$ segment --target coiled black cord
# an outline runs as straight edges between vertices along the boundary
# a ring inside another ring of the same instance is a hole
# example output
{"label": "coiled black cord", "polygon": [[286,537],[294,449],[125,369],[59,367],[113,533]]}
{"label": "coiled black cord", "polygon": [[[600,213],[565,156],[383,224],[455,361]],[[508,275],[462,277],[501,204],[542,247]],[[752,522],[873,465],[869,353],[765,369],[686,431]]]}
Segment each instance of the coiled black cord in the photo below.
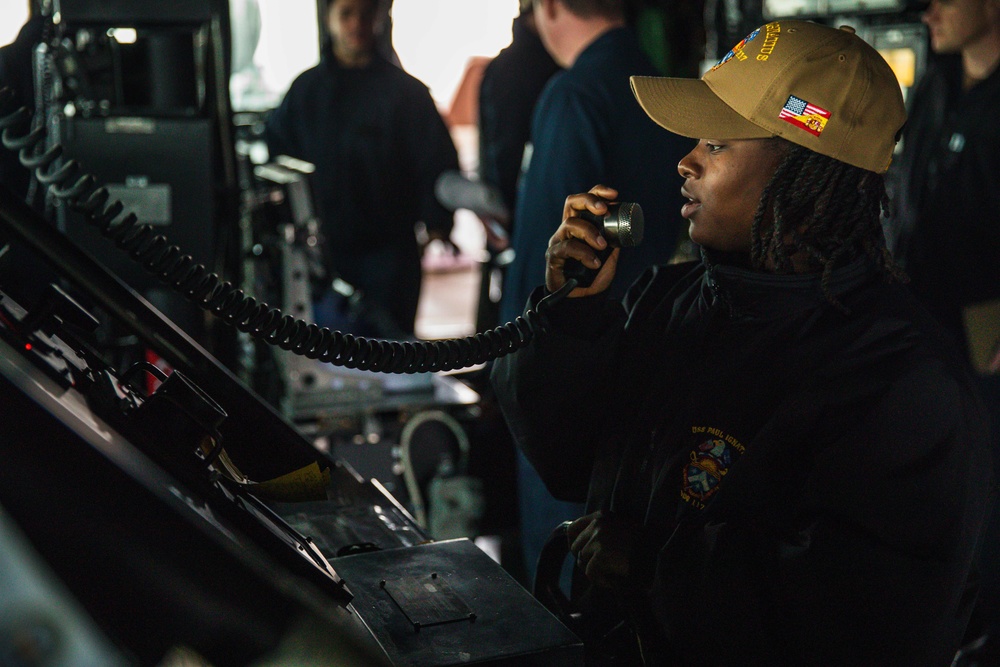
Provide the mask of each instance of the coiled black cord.
{"label": "coiled black cord", "polygon": [[[86,220],[159,280],[205,310],[252,337],[302,356],[343,367],[385,373],[418,373],[454,370],[480,364],[504,356],[525,346],[544,329],[544,312],[576,287],[576,280],[570,280],[558,291],[542,299],[535,310],[491,330],[463,338],[437,341],[396,341],[373,339],[347,334],[291,317],[257,300],[200,264],[148,224],[139,224],[136,214],[129,212],[120,219],[125,207],[119,200],[109,203],[110,195],[105,187],[96,187],[96,179],[83,171],[74,159],[53,167],[64,151],[59,144],[39,152],[46,137],[44,126],[19,135],[14,132],[17,127],[23,131],[30,126],[31,113],[24,107],[0,117],[0,137],[5,148],[19,152],[19,162],[32,171],[53,196],[84,215]],[[0,89],[0,110],[14,97],[8,88]]]}

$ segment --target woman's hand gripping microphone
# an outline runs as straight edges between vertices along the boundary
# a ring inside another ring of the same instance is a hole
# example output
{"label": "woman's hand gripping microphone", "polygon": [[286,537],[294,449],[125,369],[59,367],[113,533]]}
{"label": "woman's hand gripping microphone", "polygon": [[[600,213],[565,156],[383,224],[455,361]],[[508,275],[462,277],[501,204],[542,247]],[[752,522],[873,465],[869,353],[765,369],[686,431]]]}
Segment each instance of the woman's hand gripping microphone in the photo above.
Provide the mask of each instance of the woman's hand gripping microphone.
{"label": "woman's hand gripping microphone", "polygon": [[618,203],[612,201],[619,195],[615,189],[598,184],[588,192],[567,197],[564,207],[563,222],[550,240],[547,252],[546,287],[553,293],[570,280],[575,280],[578,287],[570,293],[571,297],[585,296],[602,292],[610,285],[615,273],[620,248],[636,246],[642,239],[644,221],[642,211],[638,204],[626,202]]}

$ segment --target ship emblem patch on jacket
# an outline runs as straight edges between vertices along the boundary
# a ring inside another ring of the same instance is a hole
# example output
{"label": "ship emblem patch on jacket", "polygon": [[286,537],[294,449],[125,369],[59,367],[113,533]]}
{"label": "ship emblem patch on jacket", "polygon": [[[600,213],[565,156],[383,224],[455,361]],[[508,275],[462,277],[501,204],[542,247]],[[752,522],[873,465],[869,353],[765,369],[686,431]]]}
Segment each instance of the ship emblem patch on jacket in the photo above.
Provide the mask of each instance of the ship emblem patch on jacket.
{"label": "ship emblem patch on jacket", "polygon": [[689,461],[684,465],[681,495],[682,499],[700,510],[715,493],[734,462],[744,450],[743,445],[732,436],[727,436],[717,429],[695,427],[694,432],[707,432],[716,437],[703,440],[689,453]]}

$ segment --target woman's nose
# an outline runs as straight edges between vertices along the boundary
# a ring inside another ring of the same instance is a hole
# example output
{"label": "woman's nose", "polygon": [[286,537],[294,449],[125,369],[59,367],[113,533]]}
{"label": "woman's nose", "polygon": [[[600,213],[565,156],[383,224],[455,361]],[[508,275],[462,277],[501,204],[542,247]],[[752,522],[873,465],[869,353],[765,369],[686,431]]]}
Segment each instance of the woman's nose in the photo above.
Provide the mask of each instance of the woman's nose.
{"label": "woman's nose", "polygon": [[695,168],[695,164],[692,151],[679,161],[677,168],[680,176],[686,179],[695,176],[696,173]]}

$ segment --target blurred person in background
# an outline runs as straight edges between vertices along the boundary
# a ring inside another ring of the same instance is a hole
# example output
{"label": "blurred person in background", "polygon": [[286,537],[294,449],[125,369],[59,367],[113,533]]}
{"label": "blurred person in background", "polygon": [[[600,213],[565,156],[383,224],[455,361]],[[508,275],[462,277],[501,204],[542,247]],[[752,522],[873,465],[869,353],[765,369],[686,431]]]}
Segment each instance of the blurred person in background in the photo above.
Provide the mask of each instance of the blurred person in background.
{"label": "blurred person in background", "polygon": [[[512,23],[512,43],[500,52],[485,68],[479,91],[479,180],[495,189],[509,214],[506,220],[486,221],[488,261],[484,263],[476,327],[479,331],[499,325],[499,303],[490,290],[492,280],[502,280],[503,267],[493,260],[509,246],[509,235],[515,223],[512,213],[515,205],[517,184],[521,176],[525,150],[530,138],[531,120],[536,102],[547,82],[560,68],[546,50],[539,37],[533,10],[533,0],[520,0],[520,13]],[[493,223],[501,224],[503,234],[495,233]]]}
{"label": "blurred person in background", "polygon": [[[1000,0],[931,0],[922,17],[930,34],[931,60],[908,100],[909,121],[903,132],[902,150],[890,168],[888,185],[894,204],[885,222],[887,238],[896,259],[911,277],[911,288],[966,352],[991,413],[994,466],[1000,469],[1000,175],[1000,125],[994,120],[1000,104]],[[1000,651],[996,636],[1000,630],[1000,519],[995,511],[983,548],[984,568],[983,621],[992,627],[991,664],[1000,664]]]}
{"label": "blurred person in background", "polygon": [[[506,272],[500,307],[500,321],[507,322],[520,315],[530,293],[544,278],[544,259],[549,239],[555,231],[566,196],[585,190],[595,183],[616,183],[622,200],[640,203],[645,216],[645,237],[642,244],[622,258],[619,269],[623,281],[611,289],[617,296],[650,265],[672,255],[681,230],[679,180],[676,188],[663,181],[662,174],[672,172],[691,144],[689,140],[662,131],[634,104],[630,103],[629,76],[660,74],[641,49],[635,32],[626,24],[626,0],[534,0],[533,16],[544,46],[563,70],[551,78],[536,105],[531,130],[531,155],[517,193],[512,245],[515,255]],[[553,528],[563,520],[580,516],[581,505],[554,501],[523,456],[518,460],[519,496],[526,568],[532,577],[541,546]]]}
{"label": "blurred person in background", "polygon": [[[271,156],[288,155],[316,165],[310,180],[332,273],[359,290],[371,316],[366,327],[351,333],[404,339],[413,335],[422,278],[418,222],[426,227],[428,239],[450,243],[454,215],[438,203],[433,185],[441,172],[458,169],[457,153],[448,130],[426,86],[380,55],[376,40],[382,27],[379,0],[328,0],[326,22],[331,42],[319,65],[301,74],[293,83],[280,106],[268,117],[265,135]],[[330,289],[316,295],[316,323],[338,329],[338,296]]]}

